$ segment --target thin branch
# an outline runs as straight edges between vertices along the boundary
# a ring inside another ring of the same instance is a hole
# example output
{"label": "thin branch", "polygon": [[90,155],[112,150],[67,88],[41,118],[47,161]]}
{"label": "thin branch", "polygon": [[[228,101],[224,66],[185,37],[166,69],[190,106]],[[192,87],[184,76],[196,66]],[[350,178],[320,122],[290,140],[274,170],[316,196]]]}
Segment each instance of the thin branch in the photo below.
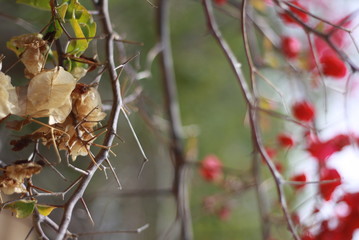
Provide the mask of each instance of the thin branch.
{"label": "thin branch", "polygon": [[173,64],[173,60],[171,48],[170,31],[170,0],[158,0],[157,25],[158,30],[157,34],[162,51],[159,56],[163,86],[165,110],[167,114],[169,123],[170,139],[171,139],[169,149],[174,162],[174,170],[173,191],[175,195],[177,203],[177,217],[181,225],[181,239],[185,240],[189,240],[193,239],[193,234],[190,209],[188,204],[187,187],[187,180],[185,177],[185,166],[186,160],[182,141],[183,133],[180,113],[177,94],[176,82]]}
{"label": "thin branch", "polygon": [[[108,123],[107,132],[102,145],[109,147],[112,145],[115,135],[117,129],[118,121],[122,106],[122,99],[120,89],[120,84],[117,78],[117,74],[115,70],[114,53],[114,40],[116,35],[112,28],[112,24],[109,13],[108,0],[102,0],[96,1],[94,0],[93,2],[100,14],[104,33],[106,36],[106,52],[107,68],[109,73],[113,96],[112,111],[111,111]],[[88,175],[84,176],[81,180],[78,187],[65,205],[63,216],[59,228],[59,232],[55,240],[62,240],[64,237],[69,226],[74,208],[76,204],[82,197],[95,172],[97,171],[99,165],[108,158],[109,152],[109,148],[102,148],[95,158],[97,164],[91,163],[91,164],[88,170]]]}
{"label": "thin branch", "polygon": [[[283,189],[283,183],[281,175],[276,168],[275,165],[268,155],[263,145],[259,127],[258,126],[258,120],[256,117],[257,113],[255,101],[255,90],[253,93],[249,90],[241,69],[241,64],[237,60],[231,49],[222,36],[219,30],[215,19],[213,15],[213,9],[210,0],[203,0],[203,6],[208,26],[210,31],[223,51],[229,62],[239,84],[249,109],[250,122],[252,134],[252,138],[255,144],[255,149],[257,149],[265,161],[274,179],[280,204],[288,225],[290,231],[295,240],[299,240],[299,237],[294,227],[287,205],[285,195]],[[242,7],[242,32],[245,32],[246,16],[245,10],[247,1],[244,0]],[[246,50],[247,60],[253,68],[249,50],[248,42],[247,43]],[[243,35],[245,44],[247,40],[244,33]],[[251,69],[252,73],[254,68]]]}
{"label": "thin branch", "polygon": [[132,233],[137,234],[142,232],[148,228],[149,226],[149,224],[146,224],[136,229],[130,230],[126,230],[108,231],[90,232],[77,233],[76,235],[81,236],[97,235],[114,234],[128,233]]}

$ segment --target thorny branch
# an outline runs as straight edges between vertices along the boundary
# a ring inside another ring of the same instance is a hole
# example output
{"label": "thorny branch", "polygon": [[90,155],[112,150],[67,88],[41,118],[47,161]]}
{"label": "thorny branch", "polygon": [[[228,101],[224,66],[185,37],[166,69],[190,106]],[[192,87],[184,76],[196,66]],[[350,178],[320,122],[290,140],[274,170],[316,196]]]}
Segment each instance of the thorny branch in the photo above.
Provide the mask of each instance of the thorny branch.
{"label": "thorny branch", "polygon": [[[213,9],[210,0],[202,0],[208,26],[211,33],[223,51],[233,70],[240,86],[246,102],[249,109],[250,127],[252,134],[252,138],[254,141],[254,146],[255,151],[258,151],[265,161],[274,179],[276,185],[278,197],[280,203],[290,231],[295,240],[299,240],[299,237],[295,229],[287,206],[286,199],[283,189],[284,182],[281,175],[276,168],[273,162],[267,153],[263,145],[260,130],[258,124],[256,102],[258,97],[254,88],[250,90],[241,69],[241,65],[236,58],[229,46],[223,38],[213,15]],[[246,38],[246,20],[247,16],[245,12],[246,5],[246,1],[244,0],[242,7],[242,31],[244,43],[246,47],[246,52],[248,64],[250,65],[251,79],[252,84],[255,85],[253,77],[254,77],[255,69],[252,63],[248,42]]]}
{"label": "thorny branch", "polygon": [[169,148],[171,156],[174,162],[174,169],[173,192],[175,196],[177,205],[177,218],[181,225],[181,239],[186,240],[190,240],[193,238],[192,233],[191,217],[187,190],[186,167],[186,160],[183,147],[182,138],[183,137],[181,120],[177,96],[176,82],[175,78],[171,48],[170,37],[169,17],[170,1],[168,0],[159,0],[158,4],[157,19],[158,36],[162,51],[159,56],[162,76],[164,97],[165,111],[167,112],[170,135],[171,140],[170,141]]}
{"label": "thorny branch", "polygon": [[[101,17],[103,30],[106,37],[106,46],[107,68],[108,70],[112,88],[113,99],[112,108],[109,119],[107,130],[103,144],[103,146],[110,147],[112,144],[115,137],[118,121],[122,106],[122,101],[120,89],[120,84],[117,78],[117,74],[115,70],[114,51],[114,46],[115,34],[113,30],[108,7],[108,0],[93,1]],[[78,187],[74,192],[65,205],[62,219],[59,228],[56,240],[61,240],[65,238],[67,230],[69,226],[74,208],[78,201],[82,198],[85,191],[99,165],[107,159],[109,154],[109,149],[102,148],[95,158],[96,164],[92,163],[87,171],[89,175],[83,176]]]}

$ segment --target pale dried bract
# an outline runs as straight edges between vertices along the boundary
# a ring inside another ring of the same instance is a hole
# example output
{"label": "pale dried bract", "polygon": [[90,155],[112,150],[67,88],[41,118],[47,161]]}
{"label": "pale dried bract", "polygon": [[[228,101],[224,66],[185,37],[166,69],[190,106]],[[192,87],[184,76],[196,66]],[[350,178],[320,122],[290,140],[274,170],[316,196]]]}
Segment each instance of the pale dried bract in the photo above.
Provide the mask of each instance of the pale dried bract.
{"label": "pale dried bract", "polygon": [[24,180],[29,178],[33,176],[31,175],[37,174],[42,170],[42,166],[40,164],[33,162],[25,162],[21,163],[15,163],[11,165],[6,166],[3,171],[4,175],[0,177],[0,191],[7,195],[10,195],[14,193],[23,193],[27,192],[25,187],[24,186]]}
{"label": "pale dried bract", "polygon": [[26,107],[23,111],[22,115],[29,115],[33,117],[49,117],[49,124],[60,123],[64,121],[71,111],[72,108],[70,95],[76,84],[76,81],[70,73],[66,71],[61,67],[56,67],[55,69],[43,71],[32,79],[31,80],[27,88],[26,97]]}
{"label": "pale dried bract", "polygon": [[27,34],[15,37],[14,37],[8,42],[7,47],[15,52],[25,66],[25,75],[27,78],[31,78],[35,76],[40,73],[44,65],[45,61],[45,56],[48,49],[47,41],[43,40],[41,34]]}
{"label": "pale dried bract", "polygon": [[83,84],[77,84],[71,95],[72,103],[72,112],[63,123],[56,124],[42,127],[32,134],[40,135],[40,138],[43,144],[50,147],[55,142],[58,149],[67,151],[74,161],[79,156],[86,156],[90,154],[90,147],[97,137],[94,133],[94,128],[100,121],[104,119],[106,115],[101,108],[101,99],[99,94],[95,88],[89,85]]}
{"label": "pale dried bract", "polygon": [[89,85],[83,84],[77,84],[74,90],[71,95],[73,106],[72,110],[78,122],[83,122],[82,125],[85,128],[92,128],[98,124],[98,122],[104,119],[106,115],[102,110],[102,105],[100,96],[96,88]]}
{"label": "pale dried bract", "polygon": [[16,193],[25,193],[26,191],[26,190],[22,183],[15,179],[10,178],[5,176],[0,176],[0,191],[5,194],[8,195],[10,195]]}
{"label": "pale dried bract", "polygon": [[0,119],[4,118],[5,117],[9,114],[13,114],[17,112],[18,110],[18,102],[15,87],[12,86],[11,82],[11,78],[3,73],[4,72],[0,72]]}

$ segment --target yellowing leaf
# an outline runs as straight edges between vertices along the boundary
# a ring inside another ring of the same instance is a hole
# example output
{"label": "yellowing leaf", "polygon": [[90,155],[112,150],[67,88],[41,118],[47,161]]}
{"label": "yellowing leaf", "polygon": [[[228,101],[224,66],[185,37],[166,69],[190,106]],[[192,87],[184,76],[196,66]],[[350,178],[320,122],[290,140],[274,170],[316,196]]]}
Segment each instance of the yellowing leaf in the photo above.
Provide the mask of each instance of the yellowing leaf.
{"label": "yellowing leaf", "polygon": [[251,2],[250,2],[253,7],[257,10],[263,12],[266,10],[266,5],[265,1],[261,0],[251,0]]}
{"label": "yellowing leaf", "polygon": [[69,20],[74,32],[77,39],[71,40],[71,41],[65,53],[69,53],[78,57],[87,49],[89,43],[96,34],[96,24],[93,19],[92,15],[88,12],[86,8],[80,4],[77,0],[69,0],[66,13],[64,16],[64,12],[61,13],[65,20]]}
{"label": "yellowing leaf", "polygon": [[64,3],[57,7],[56,8],[58,14],[62,21],[64,21],[68,7],[68,3],[66,2],[64,2]]}
{"label": "yellowing leaf", "polygon": [[39,204],[35,205],[37,206],[37,209],[40,214],[44,216],[48,216],[56,207],[47,205]]}
{"label": "yellowing leaf", "polygon": [[9,204],[4,207],[7,209],[9,209],[15,213],[16,218],[25,218],[32,214],[34,210],[36,201],[34,200],[21,200]]}
{"label": "yellowing leaf", "polygon": [[67,52],[68,53],[76,55],[83,52],[87,49],[88,45],[88,43],[84,34],[82,30],[80,25],[76,19],[72,19],[71,18],[70,23],[75,33],[75,37],[79,39],[73,40],[71,41],[68,47]]}
{"label": "yellowing leaf", "polygon": [[277,56],[272,52],[268,52],[264,54],[264,62],[269,66],[273,68],[278,68],[280,66],[280,62]]}
{"label": "yellowing leaf", "polygon": [[49,10],[51,9],[50,5],[50,1],[48,0],[16,0],[17,3],[25,4],[30,6],[44,10]]}
{"label": "yellowing leaf", "polygon": [[258,104],[261,109],[270,110],[276,109],[276,104],[273,102],[272,102],[268,99],[261,97],[259,99],[259,104]]}

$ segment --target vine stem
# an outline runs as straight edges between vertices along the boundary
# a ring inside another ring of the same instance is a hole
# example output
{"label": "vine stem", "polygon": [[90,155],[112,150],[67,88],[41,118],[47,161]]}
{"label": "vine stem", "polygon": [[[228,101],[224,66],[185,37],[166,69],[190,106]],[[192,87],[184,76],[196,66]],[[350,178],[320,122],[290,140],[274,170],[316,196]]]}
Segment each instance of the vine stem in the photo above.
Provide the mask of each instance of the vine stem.
{"label": "vine stem", "polygon": [[177,217],[181,225],[181,239],[185,240],[189,240],[193,239],[192,227],[188,196],[188,190],[186,174],[188,169],[186,167],[186,158],[184,153],[182,139],[183,137],[181,119],[178,101],[175,75],[174,70],[170,39],[170,20],[169,16],[170,10],[170,0],[158,0],[157,21],[157,34],[162,50],[159,55],[163,86],[165,111],[167,112],[169,124],[170,138],[169,148],[171,156],[174,161],[174,169],[173,192],[175,196],[177,204]]}
{"label": "vine stem", "polygon": [[107,67],[111,83],[113,98],[112,109],[109,118],[107,130],[104,140],[103,145],[109,148],[102,148],[95,158],[97,164],[91,163],[87,171],[88,175],[83,176],[72,196],[69,198],[64,207],[64,211],[56,238],[56,240],[62,240],[66,237],[67,230],[71,221],[73,211],[76,204],[82,197],[94,174],[97,170],[99,165],[108,158],[110,146],[112,145],[117,129],[118,121],[122,106],[122,100],[120,88],[120,84],[117,78],[117,74],[115,70],[114,51],[114,46],[115,34],[113,30],[108,7],[108,0],[101,0],[97,1],[93,0],[94,4],[102,17],[101,19],[103,31],[106,37],[106,53]]}
{"label": "vine stem", "polygon": [[251,132],[254,145],[254,152],[258,151],[263,159],[264,159],[268,167],[275,182],[278,198],[280,204],[290,232],[294,240],[300,240],[293,223],[289,212],[283,187],[284,182],[281,175],[276,168],[274,163],[268,155],[263,144],[257,117],[257,107],[256,100],[258,96],[255,90],[255,85],[254,78],[255,68],[252,61],[249,45],[246,33],[246,12],[247,0],[243,0],[242,5],[242,33],[247,59],[250,69],[250,79],[253,87],[252,90],[249,88],[241,69],[241,64],[237,59],[227,42],[223,38],[213,14],[213,8],[210,0],[202,0],[205,15],[209,29],[211,33],[224,53],[234,73],[248,107]]}

